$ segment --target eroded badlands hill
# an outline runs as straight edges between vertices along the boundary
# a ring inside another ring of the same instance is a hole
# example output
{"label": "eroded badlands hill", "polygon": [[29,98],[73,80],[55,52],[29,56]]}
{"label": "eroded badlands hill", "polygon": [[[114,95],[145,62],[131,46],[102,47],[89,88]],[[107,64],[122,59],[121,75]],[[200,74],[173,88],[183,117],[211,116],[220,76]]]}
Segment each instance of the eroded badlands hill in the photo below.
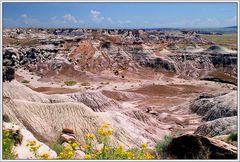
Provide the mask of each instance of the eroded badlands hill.
{"label": "eroded badlands hill", "polygon": [[[57,141],[60,137],[63,130],[68,129],[72,130],[77,140],[84,143],[84,133],[96,133],[97,127],[103,123],[109,123],[114,132],[111,140],[114,145],[121,144],[126,148],[138,147],[143,143],[148,143],[152,148],[166,135],[170,134],[174,136],[188,134],[197,134],[210,137],[229,134],[237,130],[237,55],[236,51],[225,48],[203,38],[192,32],[170,32],[135,30],[102,30],[80,29],[5,29],[3,37],[3,96],[3,110],[4,120],[21,126],[30,131],[38,140],[48,143]],[[224,126],[228,129],[223,130]]]}

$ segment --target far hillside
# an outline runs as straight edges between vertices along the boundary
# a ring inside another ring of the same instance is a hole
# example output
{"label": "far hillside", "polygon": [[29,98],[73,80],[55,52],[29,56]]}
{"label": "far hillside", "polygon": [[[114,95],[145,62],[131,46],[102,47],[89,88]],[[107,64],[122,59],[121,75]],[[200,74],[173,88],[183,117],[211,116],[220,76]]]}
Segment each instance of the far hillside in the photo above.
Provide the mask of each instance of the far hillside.
{"label": "far hillside", "polygon": [[202,34],[200,35],[201,37],[213,42],[217,44],[233,50],[237,50],[237,33],[233,33],[229,34],[224,34],[220,35],[216,34]]}

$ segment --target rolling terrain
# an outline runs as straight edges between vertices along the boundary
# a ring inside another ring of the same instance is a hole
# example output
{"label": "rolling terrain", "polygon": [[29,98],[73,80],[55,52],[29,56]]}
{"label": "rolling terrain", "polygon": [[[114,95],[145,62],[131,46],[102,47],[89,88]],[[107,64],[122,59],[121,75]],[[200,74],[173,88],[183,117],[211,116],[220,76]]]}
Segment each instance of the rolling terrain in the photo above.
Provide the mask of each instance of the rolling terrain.
{"label": "rolling terrain", "polygon": [[[147,143],[150,148],[154,148],[167,134],[174,137],[173,143],[169,147],[169,157],[182,158],[174,149],[182,146],[181,140],[193,138],[200,141],[208,138],[210,144],[205,146],[210,148],[210,158],[237,158],[236,144],[226,143],[226,138],[219,139],[237,131],[237,56],[235,36],[207,36],[191,31],[178,31],[111,29],[39,29],[35,28],[25,29],[3,29],[3,111],[4,127],[7,128],[9,123],[20,126],[22,130],[31,132],[35,139],[49,146],[60,139],[65,129],[74,131],[74,138],[81,143],[85,143],[84,134],[97,132],[100,125],[108,122],[113,132],[110,142],[114,145],[120,144],[126,149],[141,147],[142,143]],[[30,158],[29,152],[19,158]],[[51,149],[51,157],[57,157]],[[221,156],[212,153],[217,150]],[[194,156],[185,155],[190,159]],[[97,139],[93,142],[98,143]]]}

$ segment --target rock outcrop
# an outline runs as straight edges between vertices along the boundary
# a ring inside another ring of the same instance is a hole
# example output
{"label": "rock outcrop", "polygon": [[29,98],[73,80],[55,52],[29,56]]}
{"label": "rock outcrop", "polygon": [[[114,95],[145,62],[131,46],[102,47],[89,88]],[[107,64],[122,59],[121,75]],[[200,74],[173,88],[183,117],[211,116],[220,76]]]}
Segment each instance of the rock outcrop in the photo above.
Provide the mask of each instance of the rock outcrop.
{"label": "rock outcrop", "polygon": [[203,116],[202,120],[208,122],[205,122],[199,126],[196,130],[194,134],[196,134],[211,137],[222,135],[226,135],[237,131],[237,93],[236,91],[232,91],[230,92],[221,93],[213,94],[203,94],[198,97],[192,104],[190,107],[191,110],[199,115]]}
{"label": "rock outcrop", "polygon": [[237,147],[231,145],[219,140],[208,138],[202,136],[196,135],[184,135],[179,137],[173,138],[172,142],[169,145],[167,151],[168,149],[168,155],[170,159],[237,159]]}
{"label": "rock outcrop", "polygon": [[233,116],[231,117],[225,117],[221,118],[211,121],[209,121],[200,125],[194,133],[195,134],[201,135],[204,136],[212,137],[220,135],[227,135],[233,132],[236,132],[237,130],[237,116]]}
{"label": "rock outcrop", "polygon": [[237,93],[236,91],[232,91],[232,92],[220,94],[214,94],[216,95],[211,94],[207,95],[209,94],[200,95],[193,103],[190,107],[191,110],[199,115],[203,116],[203,120],[209,121],[220,118],[226,117],[237,116]]}
{"label": "rock outcrop", "polygon": [[4,51],[3,52],[3,69],[2,73],[3,71],[2,77],[3,75],[3,82],[8,81],[12,81],[14,78],[15,71],[14,67],[16,60],[15,52],[14,51],[6,50]]}

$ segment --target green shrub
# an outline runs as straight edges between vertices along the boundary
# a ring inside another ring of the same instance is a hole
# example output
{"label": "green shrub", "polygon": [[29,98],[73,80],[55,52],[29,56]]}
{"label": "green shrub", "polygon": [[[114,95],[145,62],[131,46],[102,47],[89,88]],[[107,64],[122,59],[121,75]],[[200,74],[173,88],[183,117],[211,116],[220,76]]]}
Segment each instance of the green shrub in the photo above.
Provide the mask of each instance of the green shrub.
{"label": "green shrub", "polygon": [[90,86],[90,83],[86,81],[81,84],[83,86]]}
{"label": "green shrub", "polygon": [[68,86],[72,86],[78,83],[75,81],[65,81],[64,84]]}
{"label": "green shrub", "polygon": [[159,157],[160,155],[161,159],[166,159],[167,157],[167,148],[171,141],[172,141],[172,137],[171,135],[167,135],[163,137],[165,138],[164,139],[158,143],[156,147],[156,151]]}
{"label": "green shrub", "polygon": [[23,80],[22,83],[27,84],[31,81],[25,80]]}
{"label": "green shrub", "polygon": [[6,160],[8,159],[12,159],[12,160],[16,158],[16,157],[13,152],[12,150],[15,142],[13,135],[13,131],[9,130],[3,130],[3,139],[2,143],[3,141],[2,150],[2,156],[3,156],[2,158]]}
{"label": "green shrub", "polygon": [[227,141],[237,141],[237,132],[233,132],[228,136]]}
{"label": "green shrub", "polygon": [[64,146],[61,144],[57,142],[54,143],[50,146],[52,149],[53,150],[58,154],[59,154],[64,151]]}

